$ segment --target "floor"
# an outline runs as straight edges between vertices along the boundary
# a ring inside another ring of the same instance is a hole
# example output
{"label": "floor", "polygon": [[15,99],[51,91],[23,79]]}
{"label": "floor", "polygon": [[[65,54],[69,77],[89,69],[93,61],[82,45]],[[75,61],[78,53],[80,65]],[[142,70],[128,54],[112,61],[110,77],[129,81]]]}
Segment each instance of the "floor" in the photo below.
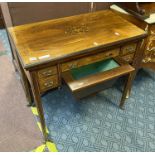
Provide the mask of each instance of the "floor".
{"label": "floor", "polygon": [[27,103],[23,89],[19,80],[14,70],[14,68],[11,61],[11,54],[5,30],[0,30],[0,152],[13,152],[18,151],[22,152],[25,151],[30,151],[42,144],[42,136],[40,131],[36,123],[34,115],[32,113],[30,108],[26,106],[28,104]]}
{"label": "floor", "polygon": [[155,151],[155,96],[154,92],[155,88],[155,72],[148,70],[141,70],[138,74],[134,82],[133,87],[130,98],[126,102],[125,106],[125,110],[118,109],[118,104],[120,99],[123,82],[122,78],[112,87],[95,95],[85,98],[80,101],[76,101],[66,86],[63,86],[62,89],[49,92],[42,97],[43,104],[45,113],[45,117],[48,129],[50,133],[50,138],[53,139],[59,151],[108,151],[112,152],[117,151]]}
{"label": "floor", "polygon": [[148,71],[141,70],[138,75],[134,83],[132,91],[130,98],[126,101],[125,110],[118,109],[118,104],[120,99],[123,81],[120,79],[114,87],[106,90],[95,95],[81,100],[82,101],[75,101],[68,89],[65,87],[58,91],[50,92],[43,97],[44,108],[45,112],[45,116],[48,128],[50,132],[50,136],[56,144],[59,151],[126,151],[155,151],[155,96],[154,92],[155,88],[155,73]]}

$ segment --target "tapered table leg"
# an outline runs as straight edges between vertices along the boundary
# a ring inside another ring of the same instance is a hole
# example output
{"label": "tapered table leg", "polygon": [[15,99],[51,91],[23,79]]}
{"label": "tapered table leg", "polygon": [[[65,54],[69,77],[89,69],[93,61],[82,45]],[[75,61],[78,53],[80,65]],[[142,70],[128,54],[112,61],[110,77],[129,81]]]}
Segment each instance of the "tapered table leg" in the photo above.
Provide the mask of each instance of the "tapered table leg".
{"label": "tapered table leg", "polygon": [[126,99],[128,99],[130,95],[131,91],[132,90],[128,90],[127,92]]}
{"label": "tapered table leg", "polygon": [[126,83],[124,87],[124,88],[121,100],[119,107],[122,109],[125,109],[123,108],[125,100],[126,99],[128,94],[131,90],[132,83],[134,79],[135,75],[135,71],[133,72],[132,72],[128,75]]}
{"label": "tapered table leg", "polygon": [[22,66],[21,62],[20,62],[18,57],[16,57],[17,64],[18,68],[18,72],[20,76],[20,80],[22,84],[26,97],[26,98],[28,102],[28,106],[32,106],[33,104],[33,99],[32,95],[31,91],[32,93],[28,79],[26,75]]}
{"label": "tapered table leg", "polygon": [[37,77],[36,72],[30,72],[31,80],[32,80],[31,85],[34,98],[35,103],[39,116],[41,125],[44,138],[45,143],[47,140],[48,142],[48,133],[46,131],[46,126],[44,116],[43,108],[41,100],[41,97],[38,84],[36,77]]}
{"label": "tapered table leg", "polygon": [[[129,75],[131,76],[129,77],[133,79],[128,79],[130,83],[131,82],[132,84],[132,82],[135,78],[138,71],[142,66],[141,67],[144,54],[144,51],[146,47],[147,40],[145,38],[142,42],[140,41],[137,45],[136,51],[134,57],[134,61],[133,59],[132,65],[135,69],[135,71],[131,74],[133,75]],[[131,86],[133,85],[129,84],[128,85],[127,91],[125,96],[127,96],[124,98],[129,98],[131,91]]]}
{"label": "tapered table leg", "polygon": [[[130,78],[131,84],[129,84],[127,91],[126,97],[124,98],[128,99],[130,97],[131,91],[132,83],[134,80],[136,76],[137,72],[135,71],[132,73],[130,74],[132,74]],[[130,75],[129,74],[129,76],[130,76]],[[129,78],[129,77],[128,76],[128,78]]]}

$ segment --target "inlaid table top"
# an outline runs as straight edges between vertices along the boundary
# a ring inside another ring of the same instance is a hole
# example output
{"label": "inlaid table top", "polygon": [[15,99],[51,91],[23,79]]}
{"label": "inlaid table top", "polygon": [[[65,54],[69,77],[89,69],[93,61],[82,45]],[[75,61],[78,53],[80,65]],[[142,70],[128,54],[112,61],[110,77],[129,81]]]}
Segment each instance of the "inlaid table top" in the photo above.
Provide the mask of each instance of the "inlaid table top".
{"label": "inlaid table top", "polygon": [[12,27],[8,29],[18,51],[17,51],[24,67],[24,68],[28,68],[39,64],[43,64],[46,62],[57,60],[60,60],[66,57],[75,55],[79,52],[85,53],[86,52],[90,52],[98,48],[108,47],[112,45],[116,45],[122,42],[126,42],[135,39],[141,38],[146,36],[145,32],[139,28],[120,17],[109,10],[104,10],[106,11],[101,11],[73,16],[51,20]]}

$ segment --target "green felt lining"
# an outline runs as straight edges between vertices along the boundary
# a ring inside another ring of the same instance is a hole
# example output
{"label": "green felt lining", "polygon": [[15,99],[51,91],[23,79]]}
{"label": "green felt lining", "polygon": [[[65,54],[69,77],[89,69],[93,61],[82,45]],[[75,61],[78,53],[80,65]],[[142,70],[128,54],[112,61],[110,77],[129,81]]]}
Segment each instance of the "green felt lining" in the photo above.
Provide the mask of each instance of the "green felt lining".
{"label": "green felt lining", "polygon": [[83,77],[84,77],[97,73],[106,71],[120,66],[115,60],[111,59],[106,59],[108,60],[104,60],[94,63],[84,66],[77,68],[71,70],[71,75],[72,73],[73,78],[77,80]]}

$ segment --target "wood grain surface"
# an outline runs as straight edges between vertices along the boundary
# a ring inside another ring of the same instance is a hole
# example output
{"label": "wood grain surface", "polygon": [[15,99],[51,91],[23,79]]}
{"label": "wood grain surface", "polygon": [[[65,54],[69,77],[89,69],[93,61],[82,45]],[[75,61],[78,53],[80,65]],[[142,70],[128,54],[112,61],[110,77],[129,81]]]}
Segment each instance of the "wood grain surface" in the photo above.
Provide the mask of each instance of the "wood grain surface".
{"label": "wood grain surface", "polygon": [[128,41],[136,39],[145,37],[147,35],[144,31],[132,24],[115,14],[109,10],[104,10],[106,11],[101,11],[73,16],[52,20],[19,26],[9,28],[9,31],[13,39],[24,67],[27,68],[50,61],[63,59],[70,56],[76,55],[80,52],[87,52],[93,50],[110,46],[120,44],[120,42],[124,43]]}

